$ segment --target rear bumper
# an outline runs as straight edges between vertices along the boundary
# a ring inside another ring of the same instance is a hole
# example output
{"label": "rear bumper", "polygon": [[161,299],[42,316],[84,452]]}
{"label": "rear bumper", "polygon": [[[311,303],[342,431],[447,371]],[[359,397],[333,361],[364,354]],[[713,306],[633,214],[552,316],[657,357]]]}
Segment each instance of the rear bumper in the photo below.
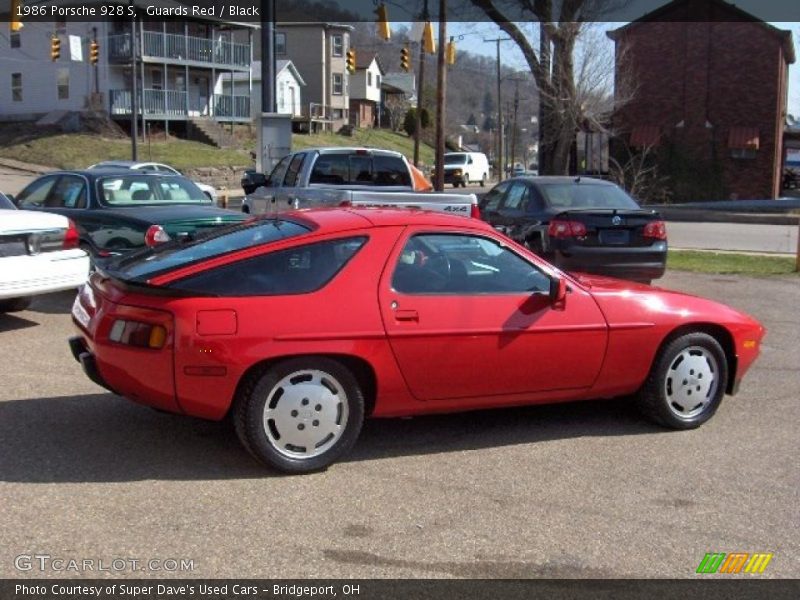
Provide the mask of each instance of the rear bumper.
{"label": "rear bumper", "polygon": [[29,256],[7,257],[2,259],[0,267],[0,299],[21,297],[56,292],[80,287],[86,281],[89,271],[89,259],[84,251],[76,249]]}
{"label": "rear bumper", "polygon": [[463,183],[467,181],[466,174],[456,175],[451,172],[445,171],[444,174],[444,182],[450,184],[459,183]]}
{"label": "rear bumper", "polygon": [[80,363],[83,370],[86,375],[90,380],[113,393],[117,393],[103,378],[100,373],[94,356],[89,350],[84,339],[78,335],[68,340],[73,357]]}
{"label": "rear bumper", "polygon": [[592,247],[570,246],[554,249],[553,258],[553,263],[564,271],[580,271],[623,278],[642,280],[650,280],[662,277],[666,269],[667,247],[667,242],[658,242],[650,246],[640,247]]}

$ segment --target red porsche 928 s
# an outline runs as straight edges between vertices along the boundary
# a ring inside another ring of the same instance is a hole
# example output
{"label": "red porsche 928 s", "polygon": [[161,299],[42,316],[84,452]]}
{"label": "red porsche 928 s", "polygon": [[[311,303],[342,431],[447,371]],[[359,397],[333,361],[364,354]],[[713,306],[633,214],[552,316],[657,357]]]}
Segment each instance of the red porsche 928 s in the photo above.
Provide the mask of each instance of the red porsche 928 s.
{"label": "red porsche 928 s", "polygon": [[183,238],[118,258],[95,272],[76,298],[72,313],[79,335],[70,340],[71,351],[93,381],[136,402],[162,410],[215,420],[231,415],[243,445],[259,460],[284,472],[308,472],[329,466],[354,444],[365,417],[391,417],[636,394],[640,408],[656,422],[678,430],[698,427],[715,413],[725,392],[732,395],[758,354],[764,329],[756,320],[725,305],[692,296],[599,276],[567,275],[479,220],[420,211],[340,208],[292,212]]}

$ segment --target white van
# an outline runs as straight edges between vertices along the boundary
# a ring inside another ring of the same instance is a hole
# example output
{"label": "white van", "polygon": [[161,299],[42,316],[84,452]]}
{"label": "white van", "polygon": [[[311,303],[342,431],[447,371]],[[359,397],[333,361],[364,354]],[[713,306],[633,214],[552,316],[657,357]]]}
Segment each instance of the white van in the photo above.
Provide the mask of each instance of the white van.
{"label": "white van", "polygon": [[453,152],[444,154],[444,182],[452,184],[455,188],[460,184],[463,188],[469,183],[479,183],[482,188],[489,178],[489,165],[488,160],[485,154],[480,152]]}

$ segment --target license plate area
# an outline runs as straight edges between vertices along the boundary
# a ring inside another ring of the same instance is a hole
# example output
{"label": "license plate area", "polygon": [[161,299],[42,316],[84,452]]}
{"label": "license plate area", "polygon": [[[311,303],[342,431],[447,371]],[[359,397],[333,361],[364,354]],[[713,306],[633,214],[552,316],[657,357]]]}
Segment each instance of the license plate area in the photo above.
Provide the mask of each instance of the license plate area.
{"label": "license plate area", "polygon": [[81,302],[80,293],[75,299],[73,304],[72,311],[72,315],[75,319],[84,329],[88,330],[89,328],[90,316],[84,308]]}
{"label": "license plate area", "polygon": [[629,244],[630,238],[629,230],[611,230],[607,229],[599,231],[599,242],[603,245],[625,245]]}
{"label": "license plate area", "polygon": [[24,239],[16,238],[14,239],[8,239],[0,240],[0,257],[6,257],[23,256],[28,254],[27,244]]}

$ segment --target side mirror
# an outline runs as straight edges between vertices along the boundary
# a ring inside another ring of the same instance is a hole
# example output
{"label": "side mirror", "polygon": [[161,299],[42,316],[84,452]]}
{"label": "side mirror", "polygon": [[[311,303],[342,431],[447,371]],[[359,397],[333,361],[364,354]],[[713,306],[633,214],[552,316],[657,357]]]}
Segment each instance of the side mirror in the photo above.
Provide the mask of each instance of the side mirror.
{"label": "side mirror", "polygon": [[261,173],[253,173],[251,176],[251,181],[255,187],[261,187],[267,185],[267,179],[265,175]]}
{"label": "side mirror", "polygon": [[556,306],[561,305],[566,301],[567,289],[567,285],[565,279],[559,277],[557,278],[551,278],[550,285],[549,296],[552,304]]}

